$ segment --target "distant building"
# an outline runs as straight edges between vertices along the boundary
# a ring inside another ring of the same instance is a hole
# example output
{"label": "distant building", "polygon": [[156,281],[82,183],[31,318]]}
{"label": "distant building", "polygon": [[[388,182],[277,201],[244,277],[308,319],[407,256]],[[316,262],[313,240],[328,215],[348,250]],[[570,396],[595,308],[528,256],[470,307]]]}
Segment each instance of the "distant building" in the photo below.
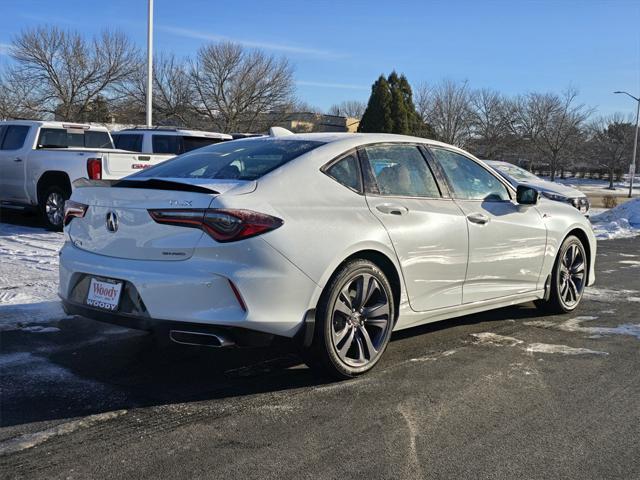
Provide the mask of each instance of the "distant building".
{"label": "distant building", "polygon": [[288,129],[295,133],[326,132],[356,132],[359,124],[360,119],[354,118],[308,112],[293,112],[289,113],[268,114],[273,117],[273,126],[279,126]]}

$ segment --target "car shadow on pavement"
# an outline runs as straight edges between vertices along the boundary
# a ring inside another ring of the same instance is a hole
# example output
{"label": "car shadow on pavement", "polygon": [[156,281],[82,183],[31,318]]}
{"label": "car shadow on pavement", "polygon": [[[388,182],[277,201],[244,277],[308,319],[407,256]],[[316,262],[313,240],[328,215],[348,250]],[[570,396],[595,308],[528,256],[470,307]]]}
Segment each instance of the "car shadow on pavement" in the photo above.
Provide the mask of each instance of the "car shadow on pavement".
{"label": "car shadow on pavement", "polygon": [[[245,396],[322,385],[334,381],[315,374],[302,363],[294,344],[285,341],[271,347],[219,349],[179,345],[169,346],[146,333],[107,325],[77,317],[57,321],[58,332],[42,334],[19,330],[3,332],[1,348],[5,364],[1,365],[3,394],[0,400],[0,426],[14,426],[27,423],[69,418],[123,409],[169,405]],[[455,342],[465,341],[467,335],[454,328],[474,324],[540,316],[534,308],[511,307],[434,323],[397,332],[393,335],[390,350],[398,350],[392,356],[406,358],[405,344],[408,339],[421,347],[439,341],[432,335],[423,340],[419,337],[429,333],[452,337]],[[398,360],[383,358],[378,368],[384,368]]]}
{"label": "car shadow on pavement", "polygon": [[[36,210],[18,210],[0,206],[0,223],[4,223],[32,227],[45,227],[40,213]],[[45,232],[48,230],[42,230]]]}
{"label": "car shadow on pavement", "polygon": [[448,320],[438,321],[398,331],[393,333],[392,340],[399,340],[405,338],[413,337],[439,331],[444,331],[457,326],[464,326],[492,322],[503,322],[507,320],[512,320],[516,321],[547,316],[552,315],[537,308],[531,303],[516,305],[454,318]]}

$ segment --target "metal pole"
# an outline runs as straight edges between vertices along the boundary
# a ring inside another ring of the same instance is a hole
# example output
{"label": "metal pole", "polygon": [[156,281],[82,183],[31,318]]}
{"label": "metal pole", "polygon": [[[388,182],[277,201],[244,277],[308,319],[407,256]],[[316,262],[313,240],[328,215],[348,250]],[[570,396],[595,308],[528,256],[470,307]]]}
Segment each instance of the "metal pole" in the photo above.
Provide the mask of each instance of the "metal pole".
{"label": "metal pole", "polygon": [[638,136],[640,117],[640,99],[636,99],[637,103],[636,125],[632,161],[630,168],[630,182],[628,198],[632,197],[633,184],[634,180],[636,165],[636,159],[638,140]]}
{"label": "metal pole", "polygon": [[148,24],[147,47],[147,80],[146,103],[146,127],[152,127],[152,96],[153,74],[153,0],[148,0]]}

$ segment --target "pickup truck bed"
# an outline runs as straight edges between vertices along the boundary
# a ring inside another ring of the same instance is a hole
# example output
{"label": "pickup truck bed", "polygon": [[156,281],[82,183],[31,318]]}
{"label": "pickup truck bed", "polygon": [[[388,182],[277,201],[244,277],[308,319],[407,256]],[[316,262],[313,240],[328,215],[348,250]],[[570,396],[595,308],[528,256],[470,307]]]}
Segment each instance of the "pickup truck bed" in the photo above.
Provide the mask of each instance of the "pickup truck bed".
{"label": "pickup truck bed", "polygon": [[40,208],[47,227],[62,230],[64,202],[71,196],[74,181],[80,178],[113,180],[124,177],[167,159],[166,155],[144,154],[115,149],[107,128],[58,122],[22,121],[0,121],[0,201],[4,207]]}

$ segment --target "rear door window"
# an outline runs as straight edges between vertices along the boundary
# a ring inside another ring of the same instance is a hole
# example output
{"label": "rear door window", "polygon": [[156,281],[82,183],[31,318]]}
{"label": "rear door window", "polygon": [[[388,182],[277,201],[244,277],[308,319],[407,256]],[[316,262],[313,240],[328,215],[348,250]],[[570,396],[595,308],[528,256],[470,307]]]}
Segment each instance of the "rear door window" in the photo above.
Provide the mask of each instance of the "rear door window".
{"label": "rear door window", "polygon": [[391,144],[389,145],[372,145],[364,148],[381,195],[419,197],[440,198],[441,196],[437,183],[425,159],[417,147],[413,145]]}
{"label": "rear door window", "polygon": [[26,137],[30,127],[22,125],[7,125],[2,143],[2,150],[17,150],[22,148],[24,144]]}
{"label": "rear door window", "polygon": [[172,154],[176,155],[180,153],[180,137],[175,135],[166,135],[152,134],[152,147],[153,153],[162,154]]}
{"label": "rear door window", "polygon": [[131,151],[138,152],[142,152],[142,146],[143,134],[114,134],[113,137],[115,148]]}

